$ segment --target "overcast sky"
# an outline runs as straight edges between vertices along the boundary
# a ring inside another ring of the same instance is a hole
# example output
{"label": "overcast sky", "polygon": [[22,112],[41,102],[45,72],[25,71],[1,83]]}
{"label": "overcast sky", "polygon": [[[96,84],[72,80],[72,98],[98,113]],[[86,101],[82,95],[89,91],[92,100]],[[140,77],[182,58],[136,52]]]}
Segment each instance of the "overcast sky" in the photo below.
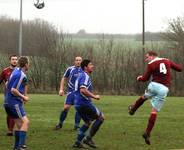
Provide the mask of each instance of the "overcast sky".
{"label": "overcast sky", "polygon": [[[33,4],[35,2],[32,0],[23,0],[23,18],[24,20],[37,18],[41,18],[48,21],[52,23],[58,27],[62,28],[64,32],[74,33],[81,29],[85,29],[88,33],[142,33],[142,0],[45,0],[45,8],[40,10],[35,8]],[[176,18],[178,16],[184,16],[184,0],[145,0],[145,30],[154,32],[158,31],[162,31],[166,29],[168,19]],[[11,17],[19,19],[19,12],[20,0],[0,0],[0,15],[7,15]]]}

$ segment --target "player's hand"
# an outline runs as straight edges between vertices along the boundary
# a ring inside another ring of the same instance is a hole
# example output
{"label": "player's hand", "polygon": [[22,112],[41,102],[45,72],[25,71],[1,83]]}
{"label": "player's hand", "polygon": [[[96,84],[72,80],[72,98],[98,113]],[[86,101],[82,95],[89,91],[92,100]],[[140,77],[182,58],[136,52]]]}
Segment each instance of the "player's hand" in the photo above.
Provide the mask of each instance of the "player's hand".
{"label": "player's hand", "polygon": [[64,90],[60,90],[59,93],[60,96],[63,96],[64,94]]}
{"label": "player's hand", "polygon": [[24,102],[28,102],[29,101],[29,97],[28,96],[24,96],[23,99]]}
{"label": "player's hand", "polygon": [[139,79],[142,78],[142,75],[140,75],[137,77],[137,81],[141,80]]}
{"label": "player's hand", "polygon": [[95,95],[94,99],[99,100],[100,100],[100,95]]}

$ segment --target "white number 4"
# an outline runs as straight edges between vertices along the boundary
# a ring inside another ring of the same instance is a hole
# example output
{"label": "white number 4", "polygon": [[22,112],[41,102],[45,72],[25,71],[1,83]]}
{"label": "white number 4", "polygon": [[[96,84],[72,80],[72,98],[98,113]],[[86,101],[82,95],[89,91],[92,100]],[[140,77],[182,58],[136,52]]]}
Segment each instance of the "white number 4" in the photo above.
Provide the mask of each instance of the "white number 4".
{"label": "white number 4", "polygon": [[166,67],[164,63],[160,63],[160,73],[166,74],[167,72],[167,71]]}

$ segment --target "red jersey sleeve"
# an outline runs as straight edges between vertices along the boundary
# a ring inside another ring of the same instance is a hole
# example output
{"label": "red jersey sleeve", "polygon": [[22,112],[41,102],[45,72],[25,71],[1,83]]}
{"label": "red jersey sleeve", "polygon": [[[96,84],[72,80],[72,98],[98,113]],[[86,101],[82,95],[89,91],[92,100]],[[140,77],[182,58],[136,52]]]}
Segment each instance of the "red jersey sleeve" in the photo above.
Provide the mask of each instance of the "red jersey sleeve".
{"label": "red jersey sleeve", "polygon": [[149,80],[152,73],[151,72],[151,67],[148,63],[146,70],[142,76],[142,77],[137,80],[139,81],[143,81],[144,82]]}
{"label": "red jersey sleeve", "polygon": [[9,67],[8,67],[4,69],[0,75],[0,83],[4,82],[2,81],[6,82],[10,76],[13,70],[14,69],[12,69]]}
{"label": "red jersey sleeve", "polygon": [[0,84],[4,81],[5,77],[4,71],[2,71],[0,75]]}
{"label": "red jersey sleeve", "polygon": [[175,62],[170,61],[170,65],[173,70],[180,72],[182,71],[182,65],[174,63]]}

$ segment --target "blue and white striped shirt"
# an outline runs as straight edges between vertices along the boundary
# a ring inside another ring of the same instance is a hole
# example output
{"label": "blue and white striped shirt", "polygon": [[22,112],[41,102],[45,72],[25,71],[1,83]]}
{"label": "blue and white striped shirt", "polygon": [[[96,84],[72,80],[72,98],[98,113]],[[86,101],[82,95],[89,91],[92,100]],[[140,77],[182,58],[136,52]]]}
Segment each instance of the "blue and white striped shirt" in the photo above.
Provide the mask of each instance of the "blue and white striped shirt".
{"label": "blue and white striped shirt", "polygon": [[24,94],[25,90],[25,86],[27,85],[28,80],[26,74],[20,69],[22,68],[15,68],[10,77],[7,84],[6,94],[5,99],[5,104],[15,105],[16,104],[22,104],[23,102],[21,98],[12,94],[11,89],[14,88],[18,90],[21,94]]}
{"label": "blue and white striped shirt", "polygon": [[76,81],[75,86],[75,105],[89,105],[87,104],[91,103],[91,97],[87,97],[80,92],[80,88],[83,87],[87,89],[88,91],[92,92],[93,88],[92,85],[92,81],[90,77],[87,73],[83,71],[81,74],[80,72],[80,74]]}
{"label": "blue and white striped shirt", "polygon": [[65,72],[63,77],[64,77],[68,79],[68,92],[73,92],[75,89],[75,82],[79,75],[82,71],[81,67],[71,66],[70,68],[69,66]]}

